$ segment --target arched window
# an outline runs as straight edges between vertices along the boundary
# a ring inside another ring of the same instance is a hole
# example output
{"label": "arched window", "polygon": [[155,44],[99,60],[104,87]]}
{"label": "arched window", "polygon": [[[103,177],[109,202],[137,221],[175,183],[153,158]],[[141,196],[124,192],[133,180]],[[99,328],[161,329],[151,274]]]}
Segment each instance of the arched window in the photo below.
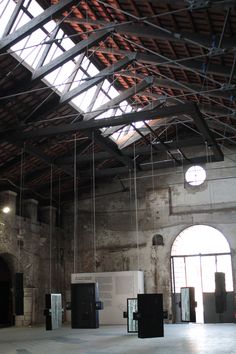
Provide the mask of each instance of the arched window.
{"label": "arched window", "polygon": [[206,300],[209,295],[214,303],[214,296],[209,294],[214,294],[216,286],[215,279],[215,274],[220,272],[225,274],[225,288],[229,295],[228,296],[233,296],[233,287],[232,266],[230,248],[228,241],[220,231],[212,227],[205,225],[195,225],[185,229],[178,235],[173,243],[171,251],[172,286],[173,292],[177,297],[183,287],[195,287],[195,298],[197,302],[196,312],[197,322],[201,322],[208,321],[208,318],[204,318],[209,311],[203,310],[205,298]]}
{"label": "arched window", "polygon": [[183,231],[178,235],[173,244],[171,254],[172,256],[179,255],[209,254],[222,253],[230,253],[230,248],[228,242],[222,233],[216,229],[212,227],[204,225],[196,225],[188,228]]}

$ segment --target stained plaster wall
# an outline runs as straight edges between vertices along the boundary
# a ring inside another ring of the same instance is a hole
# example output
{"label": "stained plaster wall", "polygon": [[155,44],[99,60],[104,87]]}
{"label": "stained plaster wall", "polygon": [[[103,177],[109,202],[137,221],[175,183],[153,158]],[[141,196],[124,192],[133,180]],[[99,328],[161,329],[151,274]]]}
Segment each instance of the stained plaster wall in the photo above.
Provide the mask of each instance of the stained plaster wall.
{"label": "stained plaster wall", "polygon": [[[153,177],[151,171],[138,175],[136,179],[123,177],[122,184],[117,180],[110,184],[97,185],[95,199],[90,195],[79,200],[78,223],[78,235],[79,244],[78,248],[79,260],[76,270],[82,272],[135,270],[139,269],[145,271],[145,292],[161,292],[164,296],[164,308],[168,310],[171,316],[171,285],[170,264],[171,248],[174,241],[181,231],[190,226],[200,224],[212,226],[222,232],[228,241],[231,249],[234,281],[234,288],[236,288],[236,183],[236,155],[231,155],[222,162],[203,165],[207,172],[207,180],[199,187],[192,187],[186,184],[184,180],[185,169],[183,167],[165,170],[154,170]],[[152,239],[155,234],[163,235],[164,246],[152,246]]]}
{"label": "stained plaster wall", "polygon": [[[7,264],[10,270],[12,279],[11,284],[12,288],[13,320],[16,326],[26,326],[45,322],[43,313],[45,306],[45,294],[51,292],[60,292],[64,290],[63,264],[64,260],[60,258],[60,249],[63,248],[64,240],[64,235],[61,228],[56,227],[55,213],[55,209],[52,210],[52,214],[50,214],[50,207],[41,209],[41,222],[38,221],[38,203],[34,200],[27,200],[25,206],[22,211],[22,216],[16,215],[16,204],[17,194],[10,191],[0,193],[0,203],[2,207],[5,203],[11,206],[11,212],[7,215],[1,214],[0,231],[0,256]],[[24,315],[20,316],[16,316],[14,303],[16,290],[14,281],[15,275],[17,272],[23,273],[24,285]],[[50,215],[53,215],[51,226],[49,223]],[[51,245],[51,258],[50,255],[50,243]],[[51,274],[51,287],[50,284],[50,272]]]}
{"label": "stained plaster wall", "polygon": [[[122,182],[116,179],[111,183],[96,183],[96,195],[81,195],[78,200],[76,224],[74,221],[74,203],[64,204],[62,228],[56,227],[55,210],[50,214],[50,207],[41,211],[41,222],[38,221],[38,203],[28,201],[22,218],[15,213],[16,195],[11,194],[12,208],[12,215],[5,216],[1,215],[0,246],[0,256],[6,260],[13,274],[20,271],[24,273],[25,315],[16,319],[16,325],[26,325],[44,322],[43,314],[45,293],[51,292],[61,292],[63,296],[63,306],[70,302],[70,277],[72,272],[116,271],[142,269],[145,274],[145,292],[161,292],[164,296],[164,307],[171,315],[171,290],[170,261],[171,249],[173,242],[180,232],[191,225],[204,224],[215,227],[225,235],[231,248],[235,289],[236,259],[236,166],[236,156],[228,156],[224,162],[207,164],[207,181],[200,187],[192,188],[184,183],[184,168],[156,170],[137,175],[137,179],[123,177]],[[152,246],[152,240],[155,233],[163,236],[164,246]],[[50,287],[50,233],[51,235],[51,290]],[[53,215],[53,222],[50,226],[50,216]],[[0,197],[1,205],[5,202]]]}

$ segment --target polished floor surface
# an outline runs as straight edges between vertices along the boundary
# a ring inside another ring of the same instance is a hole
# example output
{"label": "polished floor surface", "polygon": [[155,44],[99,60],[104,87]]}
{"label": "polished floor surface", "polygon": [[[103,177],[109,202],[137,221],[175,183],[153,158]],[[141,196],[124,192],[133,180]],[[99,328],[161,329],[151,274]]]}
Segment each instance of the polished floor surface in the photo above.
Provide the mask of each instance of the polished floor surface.
{"label": "polished floor surface", "polygon": [[165,326],[165,334],[164,338],[139,339],[136,334],[127,334],[125,326],[102,326],[98,329],[74,329],[64,326],[62,328],[52,331],[46,331],[44,327],[17,328],[13,327],[0,329],[0,354],[110,354],[114,353],[118,354],[153,354],[157,353],[164,354],[170,353],[175,354],[201,353],[212,354],[224,353],[227,354],[236,354],[236,324],[180,324],[178,325],[170,324]]}

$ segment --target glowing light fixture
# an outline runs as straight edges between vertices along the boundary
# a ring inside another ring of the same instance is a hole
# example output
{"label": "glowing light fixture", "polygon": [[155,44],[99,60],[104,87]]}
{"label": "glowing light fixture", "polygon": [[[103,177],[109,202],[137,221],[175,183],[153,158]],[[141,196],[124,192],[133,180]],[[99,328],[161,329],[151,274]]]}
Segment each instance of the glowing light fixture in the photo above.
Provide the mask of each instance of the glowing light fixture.
{"label": "glowing light fixture", "polygon": [[8,214],[11,210],[9,206],[6,206],[2,208],[2,212],[6,214]]}

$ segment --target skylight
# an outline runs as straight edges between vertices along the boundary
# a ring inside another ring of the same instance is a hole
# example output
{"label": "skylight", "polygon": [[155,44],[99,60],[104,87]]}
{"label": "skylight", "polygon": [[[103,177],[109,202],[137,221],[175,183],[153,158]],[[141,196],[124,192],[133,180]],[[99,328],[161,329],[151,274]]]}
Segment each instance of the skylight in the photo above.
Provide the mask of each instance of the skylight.
{"label": "skylight", "polygon": [[[74,42],[59,28],[60,24],[51,20],[40,29],[33,31],[30,35],[13,45],[10,50],[19,60],[23,64],[27,65],[34,72],[41,64],[46,65],[66,51],[75,46]],[[106,117],[115,116],[134,111],[134,108],[125,100],[117,105],[110,107],[103,107],[103,105],[118,96],[119,93],[112,84],[105,78],[101,84],[95,85],[70,100],[73,105],[81,113],[97,112],[95,119],[105,118]],[[99,71],[91,61],[88,55],[81,54],[44,76],[42,80],[55,90],[59,95],[72,90],[95,76]],[[24,4],[23,10],[20,10],[9,33],[11,33],[15,31],[38,15],[44,11],[35,0],[26,0]],[[1,23],[0,36],[4,36],[4,31],[10,20],[17,3],[12,0],[3,0],[0,4],[0,17]],[[119,131],[109,135],[116,141],[130,130],[122,127]],[[104,133],[108,129],[101,129]],[[141,126],[142,122],[136,125]]]}

